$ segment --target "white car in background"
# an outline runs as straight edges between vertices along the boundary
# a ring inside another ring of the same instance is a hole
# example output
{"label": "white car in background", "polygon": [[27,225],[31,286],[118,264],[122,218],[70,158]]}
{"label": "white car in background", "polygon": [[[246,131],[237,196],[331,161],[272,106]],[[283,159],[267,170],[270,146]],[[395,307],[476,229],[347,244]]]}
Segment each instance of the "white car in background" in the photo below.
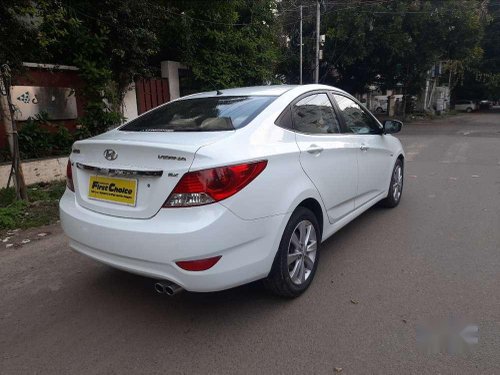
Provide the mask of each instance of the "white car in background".
{"label": "white car in background", "polygon": [[[388,99],[388,95],[377,95],[372,98],[371,103],[371,109],[377,113],[383,113],[387,112]],[[397,95],[393,95],[395,101],[399,99],[400,102],[404,101],[403,100],[403,95],[399,94]]]}
{"label": "white car in background", "polygon": [[469,113],[473,111],[477,110],[477,106],[475,102],[471,100],[457,100],[455,104],[455,110],[460,111],[465,111]]}
{"label": "white car in background", "polygon": [[293,297],[302,293],[312,282],[319,260],[321,242],[379,201],[393,208],[400,202],[403,187],[404,153],[400,142],[389,133],[400,131],[402,123],[388,119],[383,125],[352,96],[336,88],[322,85],[288,86],[284,85],[232,89],[191,95],[153,109],[117,129],[74,144],[67,169],[68,187],[60,202],[61,223],[73,249],[94,259],[120,269],[158,279],[156,290],[172,295],[183,289],[201,292],[217,291],[261,279],[276,294]]}

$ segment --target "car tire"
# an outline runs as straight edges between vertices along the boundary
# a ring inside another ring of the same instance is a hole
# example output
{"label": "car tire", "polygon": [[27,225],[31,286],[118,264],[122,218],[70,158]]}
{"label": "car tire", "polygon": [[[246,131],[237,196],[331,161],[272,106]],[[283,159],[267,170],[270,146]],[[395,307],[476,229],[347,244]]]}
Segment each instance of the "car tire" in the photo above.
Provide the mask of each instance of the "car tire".
{"label": "car tire", "polygon": [[[321,233],[317,218],[310,210],[304,207],[298,207],[294,212],[286,226],[271,270],[268,276],[264,281],[265,287],[276,295],[291,298],[297,297],[305,291],[310,285],[315,275],[319,259],[319,250],[321,239]],[[303,244],[307,239],[307,245]]]}
{"label": "car tire", "polygon": [[382,201],[382,205],[388,208],[393,208],[397,206],[400,202],[403,190],[404,180],[404,165],[402,159],[397,159],[391,175],[391,179],[390,186],[388,192],[388,196]]}
{"label": "car tire", "polygon": [[472,112],[472,108],[470,107],[469,106],[466,110],[467,113],[471,113]]}
{"label": "car tire", "polygon": [[382,108],[381,107],[377,107],[375,111],[376,113],[380,113],[384,112]]}

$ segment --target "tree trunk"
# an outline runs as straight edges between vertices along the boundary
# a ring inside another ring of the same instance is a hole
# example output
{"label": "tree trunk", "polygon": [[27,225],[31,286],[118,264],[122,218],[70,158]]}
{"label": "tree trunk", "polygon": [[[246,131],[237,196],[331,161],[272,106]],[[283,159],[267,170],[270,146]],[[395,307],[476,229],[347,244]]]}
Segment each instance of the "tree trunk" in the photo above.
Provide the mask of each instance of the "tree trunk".
{"label": "tree trunk", "polygon": [[12,160],[12,168],[11,173],[14,173],[14,182],[16,190],[16,195],[17,199],[28,200],[27,189],[22,168],[19,151],[18,136],[14,116],[14,112],[10,105],[10,87],[4,86],[7,93],[7,95],[0,95],[0,110],[1,119],[3,120],[6,133],[8,137],[8,142]]}

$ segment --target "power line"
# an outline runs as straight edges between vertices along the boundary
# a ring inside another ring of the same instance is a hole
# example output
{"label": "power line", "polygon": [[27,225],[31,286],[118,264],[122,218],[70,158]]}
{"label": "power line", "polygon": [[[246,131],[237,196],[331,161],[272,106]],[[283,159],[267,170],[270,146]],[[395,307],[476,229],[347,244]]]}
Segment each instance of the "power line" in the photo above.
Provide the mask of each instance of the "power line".
{"label": "power line", "polygon": [[[352,5],[343,7],[335,8],[321,12],[320,13],[322,17],[332,13],[340,12],[345,10],[354,9],[365,6],[384,5],[382,4],[387,3],[392,0],[379,0],[379,2],[375,3],[376,2],[364,3],[359,3],[355,5]],[[304,20],[314,18],[316,15],[316,13],[312,13],[304,17]],[[282,24],[282,26],[288,26],[296,23],[296,21],[292,22]],[[345,4],[352,4],[352,2],[350,3],[342,3]],[[339,3],[335,3],[336,4],[341,4]],[[368,13],[372,13],[370,12],[365,12]],[[333,4],[333,3],[329,3],[329,4]]]}
{"label": "power line", "polygon": [[[352,1],[321,2],[324,6],[333,5],[337,6],[336,8],[320,12],[321,16],[333,13],[361,7],[378,6],[387,4],[392,0],[376,0],[356,1],[354,0],[354,5]],[[165,9],[166,12],[175,16],[188,18],[194,21],[215,25],[228,26],[230,27],[241,26],[263,25],[262,21],[259,22],[247,23],[238,22],[234,23],[222,22],[190,16],[184,12],[180,13],[173,11],[169,9]],[[435,14],[440,13],[453,12],[453,10],[440,10],[436,11],[359,11],[359,13],[384,14],[404,15],[405,14]],[[65,3],[65,6],[71,9],[75,12],[87,18],[106,23],[103,19],[92,16],[73,6]],[[277,15],[281,17],[284,13],[293,12],[299,12],[300,5],[285,9],[277,10]],[[283,24],[281,26],[287,26],[295,24],[299,21],[295,19],[295,21]],[[303,8],[309,8],[316,7],[316,4],[311,4],[307,5],[302,5]],[[304,15],[303,20],[310,18],[314,18],[315,14]],[[490,3],[489,6],[500,6],[500,2],[498,3]]]}
{"label": "power line", "polygon": [[[184,17],[196,21],[209,24],[217,25],[234,27],[235,26],[241,26],[262,25],[262,22],[246,23],[231,23],[215,21],[200,18],[191,16],[183,12],[181,13],[175,12],[169,9],[164,9],[168,13],[180,17]],[[354,8],[361,6],[367,6],[382,5],[391,0],[384,0],[372,1],[368,0],[367,2],[359,2],[352,6],[352,1],[350,2],[333,2],[323,3],[326,5],[351,5],[347,7],[334,9],[334,11],[338,11],[347,9]],[[283,13],[299,11],[300,6],[295,6],[290,8],[279,10],[277,10],[278,17]],[[304,8],[316,7],[316,3],[312,5],[303,5]],[[297,20],[289,23],[282,25],[285,26],[297,23]],[[332,10],[322,12],[321,15],[327,14],[332,12]],[[309,15],[309,17],[316,15]],[[303,18],[307,18],[307,16]]]}
{"label": "power line", "polygon": [[262,22],[256,23],[229,23],[213,21],[209,20],[205,20],[198,18],[190,16],[184,13],[177,13],[172,11],[166,8],[166,12],[174,15],[183,17],[188,18],[195,21],[211,24],[234,27],[235,26],[243,26],[258,25],[262,25]]}

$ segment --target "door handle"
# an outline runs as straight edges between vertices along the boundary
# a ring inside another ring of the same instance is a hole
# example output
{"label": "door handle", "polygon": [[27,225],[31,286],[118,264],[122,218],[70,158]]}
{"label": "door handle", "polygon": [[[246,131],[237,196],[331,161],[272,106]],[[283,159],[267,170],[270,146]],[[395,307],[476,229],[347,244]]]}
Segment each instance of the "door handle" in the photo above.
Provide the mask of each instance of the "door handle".
{"label": "door handle", "polygon": [[323,148],[318,146],[314,144],[307,149],[308,154],[309,153],[315,155],[320,154],[323,150]]}
{"label": "door handle", "polygon": [[360,146],[360,150],[362,151],[366,151],[370,148],[369,147],[363,144]]}

